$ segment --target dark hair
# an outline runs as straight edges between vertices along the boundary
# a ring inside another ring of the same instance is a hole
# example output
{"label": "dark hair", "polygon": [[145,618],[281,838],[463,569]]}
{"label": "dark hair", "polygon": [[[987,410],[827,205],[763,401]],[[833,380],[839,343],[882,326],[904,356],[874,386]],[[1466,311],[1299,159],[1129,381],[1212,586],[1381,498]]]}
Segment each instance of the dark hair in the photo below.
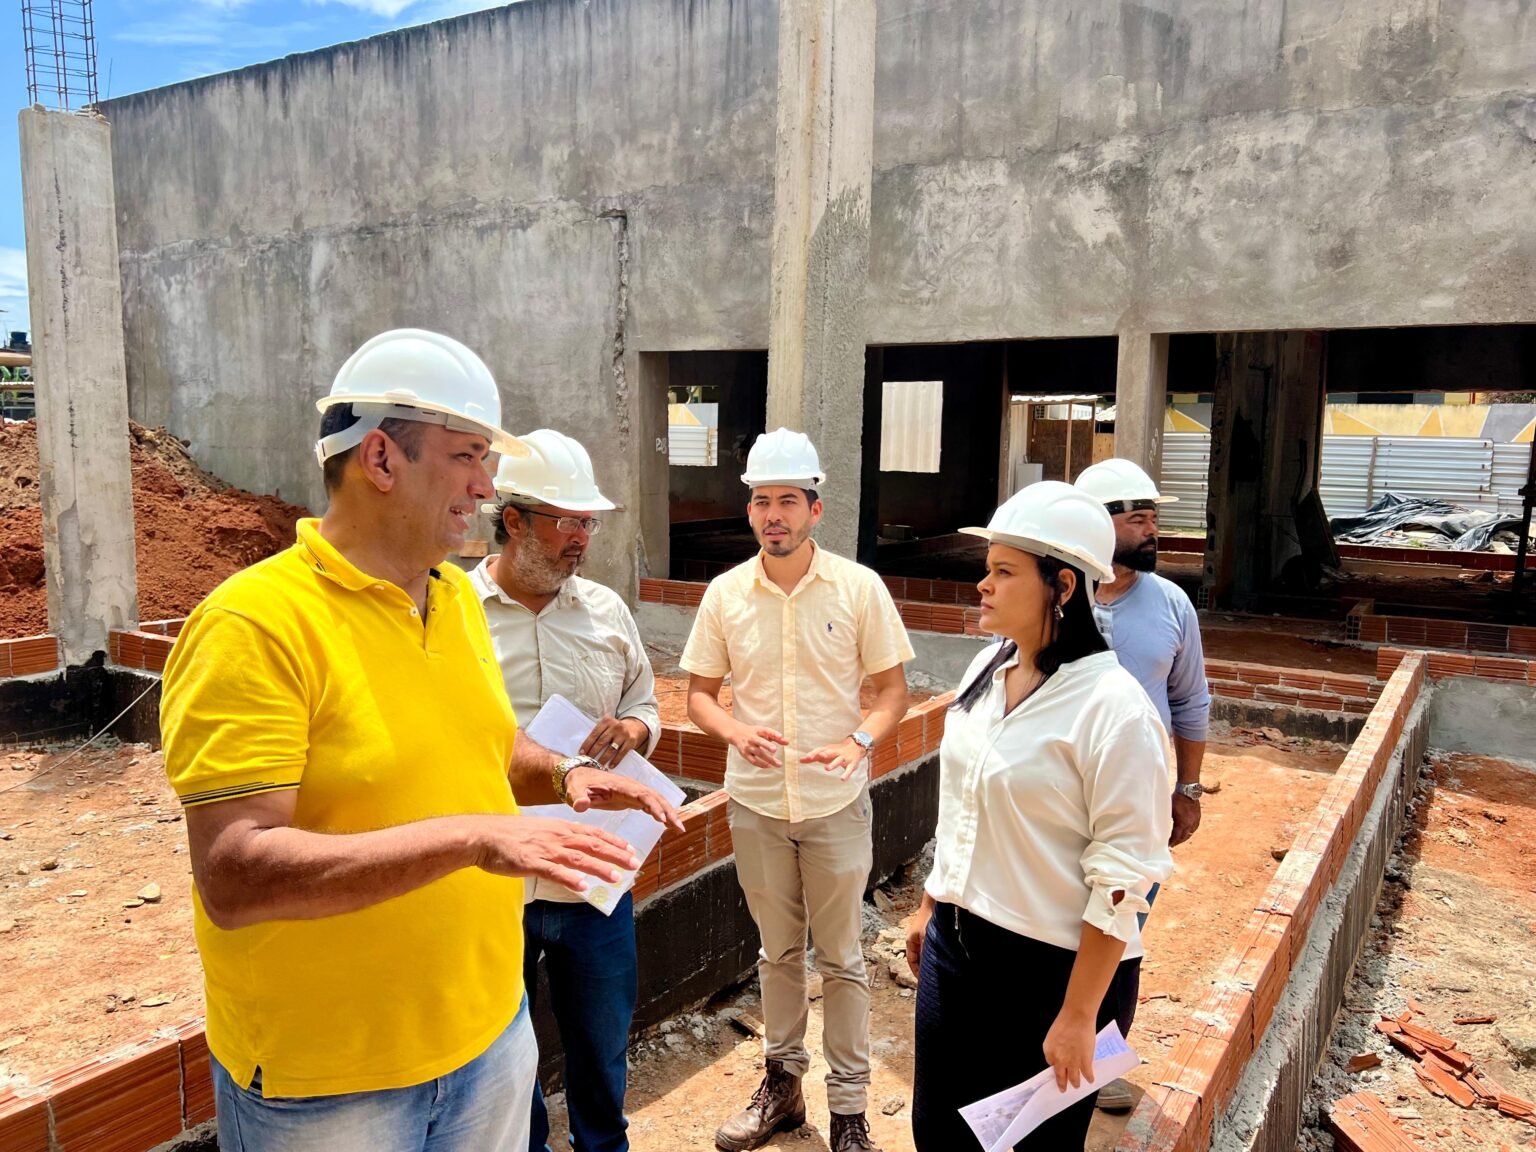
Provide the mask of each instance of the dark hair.
{"label": "dark hair", "polygon": [[[408,460],[418,459],[426,425],[418,421],[390,418],[380,422],[379,429],[399,445]],[[322,416],[319,433],[320,440],[348,428],[358,421],[352,404],[339,404],[326,409]],[[331,493],[340,487],[347,461],[352,458],[357,449],[355,447],[327,458],[323,466],[323,479],[326,492]]]}
{"label": "dark hair", "polygon": [[[1077,578],[1072,595],[1062,607],[1062,617],[1057,620],[1054,611],[1048,613],[1049,638],[1034,659],[1036,667],[1043,675],[1042,684],[1063,665],[1108,649],[1094,617],[1089,583],[1081,570],[1054,558],[1034,556],[1035,564],[1042,581],[1053,592],[1052,603],[1058,603],[1063,584],[1062,573],[1070,568]],[[1015,655],[1018,646],[1011,639],[1000,644],[999,650],[976,677],[962,689],[951,706],[952,710],[968,712],[989,687],[995,673]]]}
{"label": "dark hair", "polygon": [[525,526],[531,523],[531,512],[527,508],[509,500],[503,502],[498,509],[495,517],[494,538],[496,544],[503,547],[509,542],[510,536],[505,527],[505,513],[509,508],[514,509]]}

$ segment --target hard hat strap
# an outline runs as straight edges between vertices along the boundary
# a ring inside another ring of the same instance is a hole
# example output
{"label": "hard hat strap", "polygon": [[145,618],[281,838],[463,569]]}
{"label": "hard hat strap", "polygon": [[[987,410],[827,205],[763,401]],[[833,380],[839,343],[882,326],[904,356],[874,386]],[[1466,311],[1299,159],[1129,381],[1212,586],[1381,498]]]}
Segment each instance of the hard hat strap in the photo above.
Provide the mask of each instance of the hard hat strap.
{"label": "hard hat strap", "polygon": [[1112,516],[1127,512],[1157,509],[1157,503],[1156,499],[1138,499],[1134,500],[1122,500],[1106,502],[1105,507],[1107,512]]}

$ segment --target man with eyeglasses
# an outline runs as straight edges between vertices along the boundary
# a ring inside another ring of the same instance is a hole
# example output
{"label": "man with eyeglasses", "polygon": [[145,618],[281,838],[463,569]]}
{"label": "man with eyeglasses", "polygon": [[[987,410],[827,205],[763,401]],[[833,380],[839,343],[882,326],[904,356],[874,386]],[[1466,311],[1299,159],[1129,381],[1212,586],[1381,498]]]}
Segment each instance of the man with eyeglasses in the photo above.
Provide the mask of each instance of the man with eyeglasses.
{"label": "man with eyeglasses", "polygon": [[[545,428],[520,438],[530,455],[502,457],[495,482],[500,503],[484,507],[496,515],[496,540],[502,552],[485,560],[470,576],[484,607],[507,692],[520,723],[527,723],[553,694],[564,697],[596,721],[580,752],[608,769],[633,749],[648,756],[661,734],[653,673],[634,618],[621,598],[610,589],[576,575],[601,521],[593,514],[615,508],[596,486],[590,454],[575,440]],[[545,957],[551,1003],[564,1046],[566,1094],[572,1141],[581,1152],[623,1152],[629,1148],[624,1115],[627,1043],[637,992],[637,966],[632,897],[628,893],[607,917],[560,884],[530,880],[526,890],[524,972],[530,998],[536,990],[538,959]],[[542,1092],[534,1085],[529,1149],[546,1152],[549,1124]]]}

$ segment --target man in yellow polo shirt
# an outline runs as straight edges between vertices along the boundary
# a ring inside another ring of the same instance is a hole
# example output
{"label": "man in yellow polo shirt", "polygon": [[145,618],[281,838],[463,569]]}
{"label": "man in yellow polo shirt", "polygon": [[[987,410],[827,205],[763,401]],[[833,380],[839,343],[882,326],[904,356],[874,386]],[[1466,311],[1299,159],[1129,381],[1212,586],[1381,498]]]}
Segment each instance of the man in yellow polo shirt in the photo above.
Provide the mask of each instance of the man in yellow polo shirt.
{"label": "man in yellow polo shirt", "polygon": [[[746,1108],[719,1128],[715,1145],[724,1152],[747,1152],[806,1119],[801,1080],[810,1063],[805,1041],[808,1011],[805,958],[808,928],[824,983],[824,1029],[831,1152],[876,1152],[865,1116],[869,1081],[869,990],[861,944],[862,900],[872,865],[868,756],[873,744],[893,735],[908,703],[903,664],[914,656],[890,593],[872,570],[818,548],[810,536],[823,511],[815,489],[825,480],[815,448],[804,434],[781,429],[759,436],[747,459],[748,517],[761,553],[710,582],[680,662],[690,674],[689,717],[699,728],[729,743],[725,785],[738,879],[761,937],[760,972],[767,1074]],[[732,677],[733,707],[728,713],[717,699],[726,674]],[[870,710],[862,711],[859,692],[867,675],[877,693]]]}
{"label": "man in yellow polo shirt", "polygon": [[480,604],[464,573],[440,561],[462,544],[470,514],[494,492],[483,462],[489,451],[523,451],[500,427],[500,400],[489,370],[468,348],[435,333],[400,329],[367,341],[343,367],[326,399],[318,449],[330,502],[324,519],[300,521],[294,547],[227,580],[190,615],[167,664],[161,702],[166,771],[186,808],[221,1149],[230,1152],[524,1152],[537,1054],[522,990],[522,876],[582,887],[586,876],[617,879],[616,868],[637,865],[628,844],[569,822],[518,817],[517,800],[641,808],[670,823],[677,815],[649,791],[518,737]]}

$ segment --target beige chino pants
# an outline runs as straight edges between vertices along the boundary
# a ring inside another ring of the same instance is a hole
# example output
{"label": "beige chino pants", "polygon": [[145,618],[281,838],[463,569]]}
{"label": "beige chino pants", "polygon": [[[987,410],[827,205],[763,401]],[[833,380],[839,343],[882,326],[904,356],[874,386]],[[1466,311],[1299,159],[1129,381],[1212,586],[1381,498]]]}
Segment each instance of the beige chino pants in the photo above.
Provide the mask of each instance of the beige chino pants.
{"label": "beige chino pants", "polygon": [[863,897],[872,866],[871,803],[867,786],[852,803],[834,814],[796,823],[765,817],[731,800],[728,807],[738,878],[761,937],[759,972],[764,1016],[766,1058],[781,1061],[791,1074],[804,1076],[811,1062],[804,1042],[809,1012],[805,963],[808,929],[823,982],[824,1028],[823,1047],[828,1066],[827,1091],[830,1110],[841,1115],[865,1112],[870,1078],[869,1043],[870,994],[861,942]]}

